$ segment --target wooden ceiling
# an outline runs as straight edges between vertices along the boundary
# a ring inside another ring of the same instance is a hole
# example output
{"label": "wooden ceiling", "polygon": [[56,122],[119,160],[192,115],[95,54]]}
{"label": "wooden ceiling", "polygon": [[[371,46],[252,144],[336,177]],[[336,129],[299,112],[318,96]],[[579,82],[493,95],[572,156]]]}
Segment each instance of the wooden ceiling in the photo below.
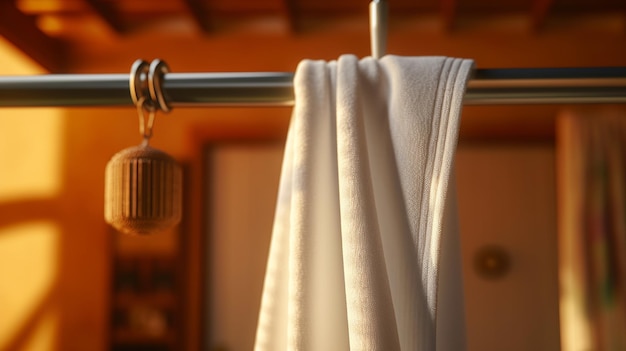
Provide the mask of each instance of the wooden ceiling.
{"label": "wooden ceiling", "polygon": [[[315,26],[330,21],[367,20],[368,0],[0,0],[0,35],[52,72],[62,72],[72,45],[85,40],[102,40],[107,36],[128,36],[138,32],[160,34],[163,30],[178,31],[182,35],[206,37],[221,35],[225,28],[240,27],[245,31],[256,32],[263,27],[252,23],[264,23],[265,27],[298,35],[313,30]],[[566,17],[574,21],[594,15],[619,23],[616,27],[626,34],[626,0],[389,0],[391,23],[397,18],[416,16],[429,16],[437,19],[442,31],[454,32],[464,30],[460,24],[467,18],[485,16],[507,16],[514,15],[523,17],[529,32],[541,33],[551,21]]]}

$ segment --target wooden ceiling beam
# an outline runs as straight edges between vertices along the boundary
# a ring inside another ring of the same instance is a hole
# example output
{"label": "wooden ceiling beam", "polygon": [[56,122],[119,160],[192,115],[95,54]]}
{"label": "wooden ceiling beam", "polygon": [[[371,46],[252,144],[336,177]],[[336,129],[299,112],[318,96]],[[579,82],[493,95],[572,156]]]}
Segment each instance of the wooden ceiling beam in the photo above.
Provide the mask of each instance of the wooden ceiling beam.
{"label": "wooden ceiling beam", "polygon": [[37,27],[35,18],[27,15],[23,13],[18,9],[13,1],[0,1],[0,35],[10,42],[44,68],[52,73],[57,73],[64,70],[67,56],[67,47],[59,40],[48,36]]}
{"label": "wooden ceiling beam", "polygon": [[197,26],[205,33],[210,33],[213,29],[209,19],[209,9],[206,3],[202,0],[185,0],[185,4],[186,4],[193,19]]}
{"label": "wooden ceiling beam", "polygon": [[282,0],[281,5],[282,3],[282,12],[287,22],[289,30],[293,33],[298,32],[300,28],[298,19],[297,0]]}
{"label": "wooden ceiling beam", "polygon": [[554,0],[533,0],[532,4],[531,15],[531,28],[533,32],[539,32],[545,24],[545,23],[550,11],[554,4]]}
{"label": "wooden ceiling beam", "polygon": [[107,2],[100,0],[84,0],[102,19],[106,23],[116,32],[120,34],[125,32],[127,29],[127,27],[120,17],[118,10],[113,6],[111,2]]}
{"label": "wooden ceiling beam", "polygon": [[458,0],[441,0],[440,7],[441,5],[441,13],[443,21],[443,27],[444,31],[449,32],[453,31],[455,24],[458,5]]}
{"label": "wooden ceiling beam", "polygon": [[621,11],[622,17],[623,29],[625,30],[623,31],[626,35],[626,3],[625,3],[620,11]]}

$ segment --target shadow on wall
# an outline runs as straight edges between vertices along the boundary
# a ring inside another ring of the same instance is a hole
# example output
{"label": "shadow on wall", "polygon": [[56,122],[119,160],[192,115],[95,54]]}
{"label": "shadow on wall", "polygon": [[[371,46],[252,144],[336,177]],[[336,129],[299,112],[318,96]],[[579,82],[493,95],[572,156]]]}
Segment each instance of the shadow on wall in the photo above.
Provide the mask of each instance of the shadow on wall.
{"label": "shadow on wall", "polygon": [[[101,197],[102,191],[97,188],[79,196],[71,194],[66,185],[78,179],[69,180],[66,171],[67,152],[65,143],[66,125],[63,110],[55,109],[1,108],[0,113],[0,302],[2,313],[0,320],[0,350],[97,350],[105,346],[105,329],[100,327],[106,319],[106,261],[109,251],[107,238],[102,235],[89,235],[93,232],[104,232],[102,217],[86,216],[79,200],[86,197]],[[0,61],[2,65],[0,75],[41,74],[45,72],[0,38]],[[91,222],[88,218],[101,218]]]}
{"label": "shadow on wall", "polygon": [[[0,204],[0,304],[2,308],[2,317],[0,321],[0,350],[47,349],[56,344],[55,340],[61,317],[58,304],[58,295],[60,268],[60,254],[63,229],[60,223],[59,201],[62,179],[62,117],[58,110],[0,109]],[[3,65],[1,74],[36,74],[44,72],[3,40],[0,44],[0,61]]]}

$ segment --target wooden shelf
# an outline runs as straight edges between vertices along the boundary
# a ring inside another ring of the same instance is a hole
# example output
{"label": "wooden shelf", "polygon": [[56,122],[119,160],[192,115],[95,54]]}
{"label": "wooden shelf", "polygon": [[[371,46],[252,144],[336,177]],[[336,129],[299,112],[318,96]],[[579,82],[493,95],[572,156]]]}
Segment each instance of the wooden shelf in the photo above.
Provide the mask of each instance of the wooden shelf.
{"label": "wooden shelf", "polygon": [[138,293],[126,291],[122,291],[114,293],[114,307],[119,308],[126,308],[141,305],[157,307],[162,308],[173,309],[178,306],[178,297],[174,291],[160,291],[144,293]]}
{"label": "wooden shelf", "polygon": [[112,312],[110,345],[112,350],[160,350],[171,351],[180,349],[182,332],[180,328],[182,319],[182,308],[180,288],[181,271],[178,262],[181,257],[174,256],[152,255],[143,253],[134,255],[114,255],[114,264],[111,295],[111,307]]}
{"label": "wooden shelf", "polygon": [[164,333],[157,334],[153,334],[146,332],[138,330],[128,329],[118,329],[113,331],[113,342],[116,344],[164,344],[173,345],[177,339],[176,334],[172,331],[168,331]]}

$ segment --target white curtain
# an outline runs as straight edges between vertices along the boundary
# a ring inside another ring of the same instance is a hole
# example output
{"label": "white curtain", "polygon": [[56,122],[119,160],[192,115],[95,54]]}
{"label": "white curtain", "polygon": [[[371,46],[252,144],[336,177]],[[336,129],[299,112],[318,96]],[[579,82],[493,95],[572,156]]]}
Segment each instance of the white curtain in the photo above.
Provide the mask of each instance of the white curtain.
{"label": "white curtain", "polygon": [[387,56],[380,60],[345,55],[332,62],[305,60],[298,66],[295,79],[296,102],[287,140],[255,346],[256,351],[303,350],[462,350],[464,346],[464,321],[459,239],[451,177],[458,134],[460,109],[472,61],[442,57],[407,57]]}

